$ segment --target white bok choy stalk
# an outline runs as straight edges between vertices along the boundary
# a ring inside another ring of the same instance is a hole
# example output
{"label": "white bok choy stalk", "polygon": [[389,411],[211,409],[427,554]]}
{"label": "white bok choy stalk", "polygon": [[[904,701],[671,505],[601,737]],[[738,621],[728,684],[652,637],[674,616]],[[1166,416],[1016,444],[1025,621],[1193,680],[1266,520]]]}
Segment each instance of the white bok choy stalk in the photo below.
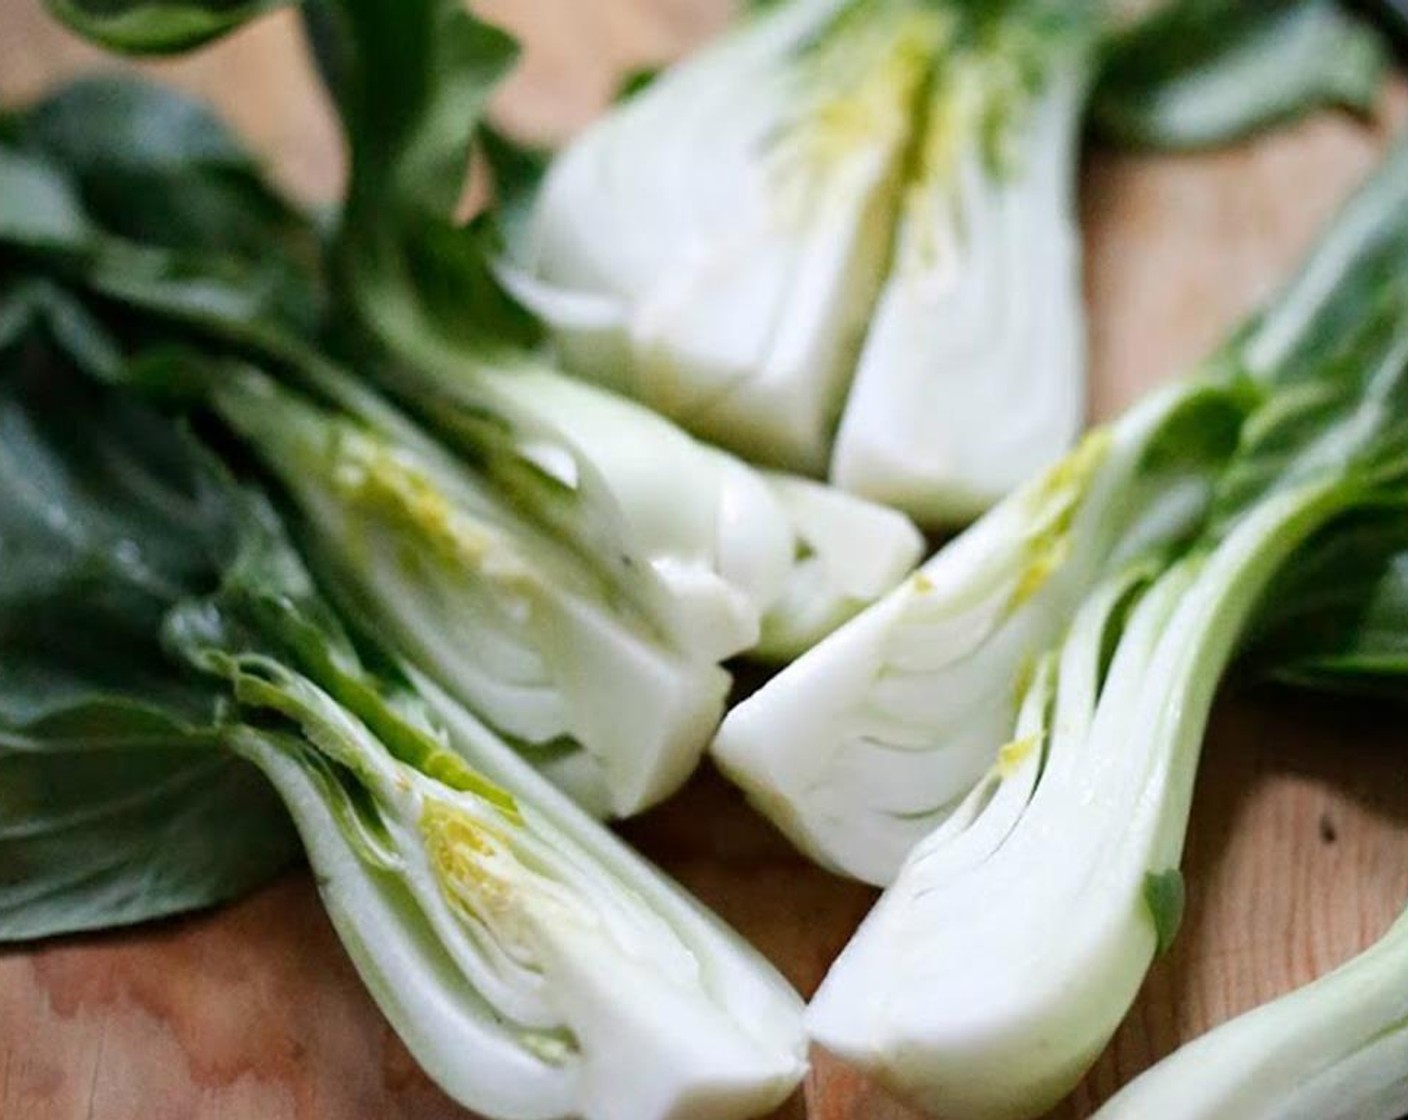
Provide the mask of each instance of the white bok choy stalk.
{"label": "white bok choy stalk", "polygon": [[779,597],[769,604],[763,616],[760,642],[749,654],[753,658],[780,663],[792,661],[846,621],[901,583],[923,554],[924,540],[910,520],[895,510],[859,499],[838,489],[794,475],[771,473],[764,476],[785,514],[793,533],[793,563]]}
{"label": "white bok choy stalk", "polygon": [[328,913],[372,995],[427,1073],[466,1107],[503,1120],[679,1118],[743,1119],[772,1108],[791,1091],[805,1067],[798,998],[780,977],[737,937],[543,781],[499,738],[424,677],[398,683],[391,668],[374,677],[321,602],[298,561],[267,526],[249,539],[213,597],[179,604],[164,624],[167,645],[194,665],[226,681],[239,707],[229,743],[268,775],[289,809],[313,864]]}
{"label": "white bok choy stalk", "polygon": [[[537,348],[538,327],[500,288],[489,264],[494,245],[491,215],[470,229],[452,224],[474,130],[489,90],[515,57],[512,41],[466,14],[453,0],[424,0],[392,10],[371,0],[346,0],[317,9],[333,19],[327,34],[318,38],[352,152],[352,181],[339,248],[344,284],[356,315],[390,360],[368,366],[441,437],[468,456],[524,511],[602,567],[622,595],[632,600],[681,651],[711,662],[749,650],[759,642],[765,614],[788,628],[787,643],[810,644],[822,634],[777,615],[799,600],[797,581],[830,600],[817,604],[813,618],[831,623],[855,609],[856,583],[820,581],[805,559],[820,544],[845,538],[845,531],[800,533],[790,520],[791,501],[746,464],[690,437],[668,420],[627,398],[559,373]],[[384,72],[424,73],[428,81],[396,91],[405,101],[397,115],[375,110],[361,94]],[[910,528],[889,523],[883,535],[891,586],[918,558],[918,539]],[[826,573],[842,573],[844,561],[827,563]]]}
{"label": "white bok choy stalk", "polygon": [[831,438],[852,376],[856,352],[885,271],[915,124],[933,60],[953,21],[919,3],[797,0],[769,7],[719,42],[673,68],[570,145],[547,172],[519,254],[516,293],[549,322],[569,369],[643,401],[712,440],[769,465],[816,473],[826,470]]}
{"label": "white bok choy stalk", "polygon": [[1080,123],[1095,66],[1087,16],[1058,13],[1053,5],[1010,0],[991,6],[972,5],[968,28],[935,66],[911,177],[905,184],[890,267],[874,309],[834,445],[829,477],[842,488],[906,511],[927,525],[970,520],[1064,453],[1080,430],[1085,414],[1085,330],[1080,279],[1080,240],[1074,214],[1074,182]]}
{"label": "white bok choy stalk", "polygon": [[[1408,1108],[1408,920],[1406,913],[1372,947],[1305,987],[1227,1021],[1155,1065],[1124,1088],[1096,1114],[1102,1120],[1139,1117],[1143,1120],[1397,1120]],[[1268,613],[1245,660],[1253,673],[1281,678],[1299,686],[1336,691],[1389,693],[1401,699],[1408,668],[1404,621],[1408,607],[1408,520],[1402,507],[1390,505],[1336,521],[1320,532],[1304,559],[1267,593]]]}
{"label": "white bok choy stalk", "polygon": [[727,715],[711,749],[719,765],[802,850],[834,870],[881,885],[891,882],[909,850],[962,804],[1007,737],[1021,699],[1023,678],[1032,664],[1063,633],[1071,614],[1102,573],[1151,547],[1171,544],[1196,529],[1210,494],[1205,466],[1231,448],[1237,414],[1230,395],[1219,387],[1195,384],[1160,393],[1112,426],[1092,432],[1068,458],[1011,496],[928,561],[909,580],[795,661]]}
{"label": "white bok choy stalk", "polygon": [[1173,1053],[1123,1088],[1095,1114],[1097,1120],[1398,1120],[1408,1109],[1408,913],[1371,948],[1311,984],[1223,1024]]}
{"label": "white bok choy stalk", "polygon": [[1141,554],[1175,546],[1202,528],[1213,483],[1228,459],[1248,412],[1269,393],[1315,381],[1338,352],[1353,343],[1356,322],[1388,291],[1408,256],[1408,145],[1401,145],[1343,212],[1281,295],[1206,363],[1201,375],[1157,393],[1117,421],[1090,434],[1072,455],[1008,498],[924,564],[914,577],[789,666],[727,715],[712,749],[721,766],[799,847],[829,867],[882,885],[892,880],[907,852],[962,802],[1008,737],[1029,667],[1059,638],[1084,595]]}
{"label": "white bok choy stalk", "polygon": [[[898,584],[923,554],[923,537],[903,514],[798,476],[762,471],[701,442],[634,402],[565,376],[527,356],[509,368],[480,366],[471,377],[442,392],[422,385],[418,399],[453,443],[468,447],[506,492],[585,556],[626,559],[615,582],[682,651],[715,661],[742,653],[775,661],[795,657]],[[478,420],[486,407],[499,422],[516,417],[512,436]]]}
{"label": "white bok choy stalk", "polygon": [[1083,350],[1077,243],[1070,201],[1077,125],[1093,68],[1091,18],[1038,0],[1010,0],[994,5],[908,0],[792,0],[771,6],[671,70],[585,132],[550,167],[507,272],[515,291],[547,321],[568,368],[646,402],[710,439],[756,460],[831,477],[843,486],[937,524],[968,517],[1068,448],[1083,418]]}
{"label": "white bok choy stalk", "polygon": [[448,689],[593,813],[623,816],[637,812],[673,793],[692,771],[722,712],[729,676],[718,666],[680,653],[595,567],[515,509],[511,501],[391,408],[348,385],[341,395],[358,406],[355,411],[305,396],[250,367],[231,365],[209,378],[209,404],[275,478],[297,512],[294,524],[345,611]]}
{"label": "white bok choy stalk", "polygon": [[[1401,279],[1344,339],[1345,347],[1311,380],[1273,392],[1245,423],[1238,452],[1221,476],[1209,526],[1197,541],[1166,558],[1153,555],[1103,586],[1124,588],[1123,598],[1101,590],[1087,598],[1061,647],[1049,731],[1027,749],[1044,751],[1040,773],[1022,808],[991,827],[984,819],[1007,802],[994,795],[969,823],[921,842],[821,987],[808,1016],[813,1037],[918,1101],[961,1120],[1017,1120],[1041,1115],[1073,1087],[1115,1032],[1156,952],[1171,941],[1182,909],[1182,882],[1178,869],[1205,722],[1224,669],[1251,633],[1271,582],[1324,543],[1317,533],[1347,514],[1408,501],[1408,285]],[[949,854],[979,827],[986,833],[983,851],[959,861]]]}

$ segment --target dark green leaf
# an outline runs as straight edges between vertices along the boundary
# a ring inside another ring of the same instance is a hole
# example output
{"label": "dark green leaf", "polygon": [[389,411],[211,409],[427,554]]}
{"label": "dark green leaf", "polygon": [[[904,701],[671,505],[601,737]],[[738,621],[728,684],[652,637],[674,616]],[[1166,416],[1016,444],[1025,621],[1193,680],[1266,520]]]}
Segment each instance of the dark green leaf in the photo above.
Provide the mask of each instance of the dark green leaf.
{"label": "dark green leaf", "polygon": [[183,94],[137,78],[107,77],[76,82],[30,110],[19,122],[18,134],[24,146],[63,170],[80,194],[87,217],[107,234],[145,247],[169,249],[181,260],[216,261],[212,269],[230,277],[302,333],[315,333],[326,310],[320,239],[310,220],[270,189],[253,160],[208,106]]}
{"label": "dark green leaf", "polygon": [[91,717],[101,734],[78,742],[16,739],[0,730],[0,942],[127,925],[211,906],[240,896],[265,882],[295,858],[298,845],[281,804],[257,770],[224,750],[195,749],[184,735],[165,738],[148,734],[124,740],[125,721],[122,712],[109,708]]}
{"label": "dark green leaf", "polygon": [[1219,480],[1214,518],[1224,526],[1275,491],[1326,479],[1361,489],[1368,495],[1381,488],[1395,493],[1408,475],[1408,280],[1408,276],[1385,289],[1344,341],[1343,348],[1322,364],[1319,378],[1276,387],[1245,424],[1237,452]]}
{"label": "dark green leaf", "polygon": [[284,867],[296,852],[295,837],[272,791],[254,770],[223,750],[219,722],[220,690],[171,659],[160,646],[159,627],[172,602],[211,589],[233,541],[228,498],[195,449],[166,419],[81,374],[64,340],[84,331],[84,346],[110,353],[116,346],[87,314],[56,288],[14,284],[0,299],[8,329],[0,335],[0,650],[0,939],[24,938],[133,922],[212,904],[242,893]]}
{"label": "dark green leaf", "polygon": [[1326,691],[1356,693],[1369,692],[1408,697],[1408,508],[1398,505],[1357,511],[1327,526],[1306,546],[1298,563],[1269,589],[1246,658],[1250,674]]}
{"label": "dark green leaf", "polygon": [[44,0],[50,13],[74,31],[111,50],[136,54],[160,54],[181,52],[203,44],[237,28],[252,18],[287,5],[291,0]]}
{"label": "dark green leaf", "polygon": [[456,0],[338,0],[323,4],[317,22],[325,71],[335,73],[332,87],[351,155],[350,187],[339,242],[344,293],[363,325],[388,351],[423,373],[444,374],[461,367],[466,356],[498,346],[521,347],[537,341],[537,325],[500,287],[489,264],[496,245],[494,230],[483,222],[464,227],[455,217],[466,181],[472,143],[492,90],[518,57],[511,37],[469,15]]}

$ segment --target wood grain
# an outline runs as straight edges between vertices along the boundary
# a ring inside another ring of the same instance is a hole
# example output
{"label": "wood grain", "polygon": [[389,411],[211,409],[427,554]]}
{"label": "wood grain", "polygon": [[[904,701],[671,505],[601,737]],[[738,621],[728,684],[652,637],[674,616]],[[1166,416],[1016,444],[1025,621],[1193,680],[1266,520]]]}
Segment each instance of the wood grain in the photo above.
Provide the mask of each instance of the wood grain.
{"label": "wood grain", "polygon": [[[361,989],[324,918],[307,875],[295,873],[246,901],[217,912],[118,934],[62,940],[0,955],[0,1117],[4,1120],[444,1120],[466,1116],[424,1079]],[[1408,897],[1408,736],[1391,710],[1267,693],[1224,698],[1211,723],[1188,842],[1189,910],[1174,952],[1157,964],[1111,1049],[1056,1117],[1081,1118],[1125,1080],[1207,1027],[1322,973],[1377,937]],[[1408,100],[1399,89],[1374,127],[1328,115],[1233,151],[1177,159],[1092,154],[1083,172],[1095,416],[1109,415],[1192,362],[1282,278],[1344,195],[1369,167]],[[873,891],[831,877],[804,862],[707,769],[672,803],[625,827],[625,834],[757,944],[808,994],[873,900]],[[599,112],[621,71],[671,57],[719,25],[726,12],[719,0],[485,0],[479,7],[523,32],[530,50],[496,109],[510,125],[541,139],[561,138]],[[333,196],[343,175],[337,136],[287,17],[274,17],[193,58],[152,67],[160,76],[215,99],[292,190],[312,199]],[[0,100],[13,104],[86,67],[114,65],[49,26],[33,0],[0,0]],[[917,1115],[823,1054],[801,1094],[776,1115],[793,1120],[911,1120]]]}

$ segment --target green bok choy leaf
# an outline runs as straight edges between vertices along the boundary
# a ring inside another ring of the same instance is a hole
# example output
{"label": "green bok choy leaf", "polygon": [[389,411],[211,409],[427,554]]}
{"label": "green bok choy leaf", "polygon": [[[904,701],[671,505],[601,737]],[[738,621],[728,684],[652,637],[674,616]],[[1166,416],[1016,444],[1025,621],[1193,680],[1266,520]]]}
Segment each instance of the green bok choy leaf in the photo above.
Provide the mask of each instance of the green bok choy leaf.
{"label": "green bok choy leaf", "polygon": [[129,924],[214,904],[243,894],[290,864],[298,846],[281,805],[256,770],[225,749],[218,687],[173,670],[154,639],[170,598],[213,591],[210,565],[233,541],[219,491],[193,463],[181,436],[143,407],[89,384],[75,366],[101,374],[112,353],[101,329],[59,287],[15,274],[0,266],[0,649],[0,942]]}

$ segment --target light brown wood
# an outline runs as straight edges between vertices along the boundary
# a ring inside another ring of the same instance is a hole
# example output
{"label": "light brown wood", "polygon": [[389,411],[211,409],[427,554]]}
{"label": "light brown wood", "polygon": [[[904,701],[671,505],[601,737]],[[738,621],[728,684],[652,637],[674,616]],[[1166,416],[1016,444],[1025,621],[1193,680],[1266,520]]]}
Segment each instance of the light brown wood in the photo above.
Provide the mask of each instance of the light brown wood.
{"label": "light brown wood", "polygon": [[[210,914],[117,934],[63,940],[0,955],[0,1119],[15,1120],[446,1120],[465,1115],[426,1081],[364,994],[322,914],[307,876],[296,872],[244,902]],[[1408,898],[1408,734],[1393,710],[1258,692],[1224,699],[1211,724],[1188,843],[1189,911],[1174,952],[1158,963],[1111,1049],[1058,1117],[1081,1118],[1123,1081],[1209,1026],[1324,972],[1376,937]],[[1232,151],[1177,159],[1092,154],[1083,173],[1093,367],[1092,412],[1105,417],[1192,363],[1277,283],[1381,148],[1389,124],[1405,115],[1401,89],[1376,128],[1328,115]],[[706,771],[672,803],[623,829],[626,835],[760,946],[804,992],[810,992],[873,899],[871,890],[835,879],[806,864],[716,776]],[[717,0],[484,0],[480,8],[520,29],[531,49],[497,109],[511,125],[542,139],[561,138],[600,110],[619,71],[673,56],[720,24],[726,7]],[[192,59],[154,66],[159,75],[215,99],[292,189],[307,197],[331,197],[342,176],[337,135],[300,52],[291,19],[277,16]],[[0,0],[0,101],[11,104],[88,65],[114,65],[53,29],[32,0]],[[822,1054],[802,1093],[777,1115],[791,1120],[909,1120],[917,1115]]]}

